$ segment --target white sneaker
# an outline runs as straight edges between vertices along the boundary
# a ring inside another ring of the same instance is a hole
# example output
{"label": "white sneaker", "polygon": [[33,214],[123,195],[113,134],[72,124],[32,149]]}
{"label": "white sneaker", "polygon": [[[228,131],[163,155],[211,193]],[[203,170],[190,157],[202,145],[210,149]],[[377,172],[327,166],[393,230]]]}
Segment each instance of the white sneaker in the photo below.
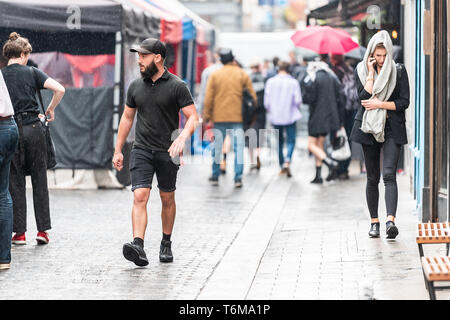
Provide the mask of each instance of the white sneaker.
{"label": "white sneaker", "polygon": [[0,270],[6,270],[10,269],[10,264],[2,263],[0,263]]}

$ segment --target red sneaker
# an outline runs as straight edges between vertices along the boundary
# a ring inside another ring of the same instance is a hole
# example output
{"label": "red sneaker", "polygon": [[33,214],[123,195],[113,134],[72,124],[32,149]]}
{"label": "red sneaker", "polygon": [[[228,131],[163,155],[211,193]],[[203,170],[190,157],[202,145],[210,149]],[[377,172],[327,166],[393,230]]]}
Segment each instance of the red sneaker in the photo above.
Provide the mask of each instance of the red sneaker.
{"label": "red sneaker", "polygon": [[26,244],[26,240],[25,233],[17,233],[13,236],[12,241],[12,243],[18,245],[24,245]]}
{"label": "red sneaker", "polygon": [[47,244],[49,243],[49,239],[48,234],[47,232],[38,232],[36,239],[38,244],[43,245],[43,244]]}

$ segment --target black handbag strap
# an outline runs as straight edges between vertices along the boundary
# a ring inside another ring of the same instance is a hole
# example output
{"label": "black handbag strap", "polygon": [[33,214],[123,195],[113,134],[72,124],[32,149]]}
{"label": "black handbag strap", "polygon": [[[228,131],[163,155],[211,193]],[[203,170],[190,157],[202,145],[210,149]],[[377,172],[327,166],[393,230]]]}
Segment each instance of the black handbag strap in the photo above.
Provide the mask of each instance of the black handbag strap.
{"label": "black handbag strap", "polygon": [[35,82],[36,92],[38,96],[39,101],[41,109],[42,109],[44,116],[46,111],[45,111],[42,97],[40,89],[40,87],[36,73],[35,69],[32,67],[30,67],[31,71],[32,71],[33,77]]}

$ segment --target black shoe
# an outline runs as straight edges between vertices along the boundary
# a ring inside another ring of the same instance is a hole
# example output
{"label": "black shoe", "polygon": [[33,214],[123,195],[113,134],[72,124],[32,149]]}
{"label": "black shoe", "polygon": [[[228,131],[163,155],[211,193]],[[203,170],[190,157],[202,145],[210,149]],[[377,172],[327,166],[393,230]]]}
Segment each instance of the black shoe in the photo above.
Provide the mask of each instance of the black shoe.
{"label": "black shoe", "polygon": [[146,256],[144,249],[140,246],[132,242],[131,243],[127,243],[123,245],[123,254],[126,259],[135,263],[136,265],[141,266],[145,266],[149,263]]}
{"label": "black shoe", "polygon": [[291,178],[292,176],[289,165],[285,167],[286,171],[286,174],[288,178]]}
{"label": "black shoe", "polygon": [[326,177],[326,181],[331,181],[337,179],[338,175],[337,176],[337,171],[334,169],[330,169],[329,172],[328,176]]}
{"label": "black shoe", "polygon": [[340,174],[339,173],[338,178],[340,180],[349,180],[350,178],[348,172],[345,172]]}
{"label": "black shoe", "polygon": [[396,237],[399,233],[398,229],[392,221],[388,221],[387,223],[386,221],[386,229],[387,239],[395,239]]}
{"label": "black shoe", "polygon": [[379,222],[377,223],[372,223],[371,226],[369,233],[369,236],[372,238],[378,238],[380,235],[380,224]]}
{"label": "black shoe", "polygon": [[292,174],[289,168],[287,168],[286,173],[287,177],[290,178],[292,177]]}
{"label": "black shoe", "polygon": [[250,170],[255,170],[259,171],[261,167],[261,164],[260,159],[261,158],[257,157],[256,164],[251,166]]}
{"label": "black shoe", "polygon": [[323,183],[323,179],[318,177],[315,177],[314,180],[313,180],[309,183],[317,184],[321,184]]}
{"label": "black shoe", "polygon": [[242,181],[243,180],[236,180],[234,185],[236,189],[237,188],[241,188],[243,186]]}
{"label": "black shoe", "polygon": [[208,179],[211,185],[214,186],[218,186],[219,182],[218,184],[218,178],[211,177]]}
{"label": "black shoe", "polygon": [[171,241],[163,240],[161,241],[159,257],[161,263],[162,262],[166,263],[169,262],[173,262],[173,257],[171,249]]}

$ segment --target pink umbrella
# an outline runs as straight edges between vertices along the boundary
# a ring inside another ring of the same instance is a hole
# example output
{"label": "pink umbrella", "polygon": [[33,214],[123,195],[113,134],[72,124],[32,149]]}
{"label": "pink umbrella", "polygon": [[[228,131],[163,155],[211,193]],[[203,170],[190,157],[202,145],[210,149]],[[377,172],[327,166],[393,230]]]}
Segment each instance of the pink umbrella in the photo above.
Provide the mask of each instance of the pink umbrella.
{"label": "pink umbrella", "polygon": [[335,54],[344,54],[360,46],[351,38],[350,34],[343,30],[334,28],[327,26],[309,26],[304,30],[295,32],[291,37],[291,39],[296,46],[306,48],[314,51],[319,54],[326,54],[330,53]]}

